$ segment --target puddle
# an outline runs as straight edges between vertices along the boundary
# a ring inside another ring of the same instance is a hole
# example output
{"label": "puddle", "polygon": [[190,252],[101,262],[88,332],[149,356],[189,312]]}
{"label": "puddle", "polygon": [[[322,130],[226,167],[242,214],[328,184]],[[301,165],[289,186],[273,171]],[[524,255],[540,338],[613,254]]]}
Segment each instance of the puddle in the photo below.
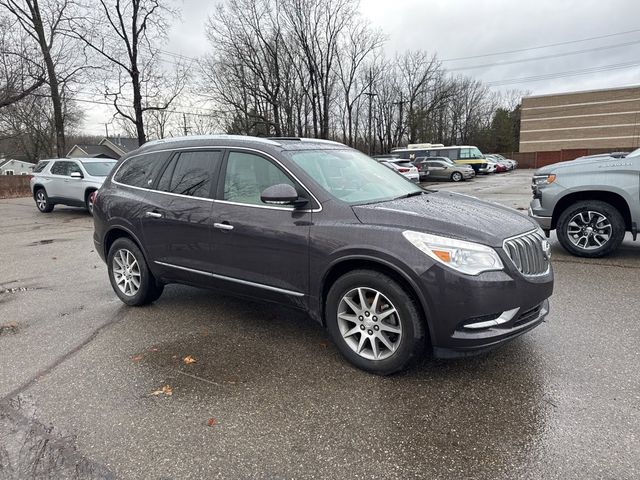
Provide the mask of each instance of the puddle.
{"label": "puddle", "polygon": [[51,244],[55,242],[59,242],[70,241],[67,239],[44,239],[36,241],[27,244],[27,246],[34,246],[47,245]]}
{"label": "puddle", "polygon": [[0,405],[0,463],[0,478],[8,480],[30,478],[85,479],[101,480],[116,479],[115,475],[102,465],[95,463],[84,457],[77,450],[74,436],[64,434],[53,427],[42,424],[36,418],[36,409],[34,403],[28,398],[20,396]]}
{"label": "puddle", "polygon": [[10,322],[10,323],[2,325],[0,325],[0,336],[10,335],[14,335],[18,333],[19,329],[19,328],[18,324],[14,322]]}

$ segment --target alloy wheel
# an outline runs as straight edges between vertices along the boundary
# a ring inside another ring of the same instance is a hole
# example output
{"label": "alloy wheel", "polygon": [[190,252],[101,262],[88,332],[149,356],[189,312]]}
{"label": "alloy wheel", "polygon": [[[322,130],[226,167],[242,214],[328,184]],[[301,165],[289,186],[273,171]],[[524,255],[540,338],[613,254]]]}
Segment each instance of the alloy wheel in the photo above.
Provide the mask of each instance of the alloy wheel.
{"label": "alloy wheel", "polygon": [[339,330],[346,344],[361,357],[371,360],[383,360],[393,355],[400,345],[402,334],[402,327],[398,311],[384,294],[374,289],[365,287],[360,287],[351,290],[345,294],[339,303],[337,317]]}
{"label": "alloy wheel", "polygon": [[567,230],[567,235],[572,244],[580,249],[589,250],[594,250],[602,247],[610,240],[612,232],[612,227],[610,222],[605,215],[596,211],[589,210],[578,213],[572,217],[568,223]]}
{"label": "alloy wheel", "polygon": [[46,208],[47,204],[47,200],[45,195],[43,191],[39,190],[36,195],[36,200],[37,206],[39,210],[44,211]]}
{"label": "alloy wheel", "polygon": [[134,296],[138,293],[141,283],[141,274],[138,262],[133,254],[128,249],[120,249],[114,254],[112,268],[114,277],[117,286],[121,292],[128,296]]}

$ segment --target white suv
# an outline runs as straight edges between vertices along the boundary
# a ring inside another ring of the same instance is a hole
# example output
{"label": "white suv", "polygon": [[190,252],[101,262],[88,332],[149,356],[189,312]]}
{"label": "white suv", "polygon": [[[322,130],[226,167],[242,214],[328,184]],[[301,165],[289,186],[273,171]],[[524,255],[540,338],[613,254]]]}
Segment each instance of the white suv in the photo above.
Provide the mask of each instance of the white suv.
{"label": "white suv", "polygon": [[50,213],[56,204],[61,204],[86,208],[92,215],[94,194],[100,187],[117,161],[110,159],[77,158],[79,159],[53,159],[40,161],[34,169],[34,175],[31,179],[30,186],[37,208],[44,213]]}

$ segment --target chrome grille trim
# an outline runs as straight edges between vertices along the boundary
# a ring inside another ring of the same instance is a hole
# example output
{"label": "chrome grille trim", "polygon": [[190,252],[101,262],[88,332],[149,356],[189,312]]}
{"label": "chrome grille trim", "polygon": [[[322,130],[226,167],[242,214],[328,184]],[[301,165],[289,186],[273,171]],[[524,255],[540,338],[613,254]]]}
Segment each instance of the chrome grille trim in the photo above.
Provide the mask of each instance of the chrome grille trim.
{"label": "chrome grille trim", "polygon": [[520,235],[506,239],[503,243],[503,249],[514,265],[523,276],[528,277],[533,277],[545,275],[550,271],[550,262],[546,257],[541,243],[546,240],[545,236],[537,230],[533,230]]}

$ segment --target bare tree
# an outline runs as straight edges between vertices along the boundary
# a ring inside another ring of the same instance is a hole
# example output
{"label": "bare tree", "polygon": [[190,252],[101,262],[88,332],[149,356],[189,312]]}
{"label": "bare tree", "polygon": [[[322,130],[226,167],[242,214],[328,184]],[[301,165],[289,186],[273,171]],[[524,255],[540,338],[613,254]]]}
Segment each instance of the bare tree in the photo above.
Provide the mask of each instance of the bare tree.
{"label": "bare tree", "polygon": [[66,152],[64,123],[63,86],[64,81],[71,77],[75,72],[67,73],[68,77],[64,79],[60,78],[61,73],[57,67],[62,57],[68,54],[68,45],[61,33],[62,27],[71,6],[71,0],[0,0],[0,5],[15,18],[25,33],[35,41],[39,49],[46,73],[46,78],[50,93],[50,99],[53,109],[53,116],[56,139],[56,152],[59,157],[64,156]]}
{"label": "bare tree", "polygon": [[0,20],[0,108],[16,103],[39,89],[46,82],[45,73],[40,64],[34,60],[38,58],[37,52],[33,51],[34,47],[29,40],[26,33],[21,28],[16,28],[17,20],[2,16]]}
{"label": "bare tree", "polygon": [[103,94],[111,100],[118,115],[133,124],[139,144],[146,143],[145,112],[166,110],[181,92],[186,82],[186,69],[184,65],[177,65],[173,80],[158,66],[160,50],[157,44],[165,37],[168,26],[168,19],[178,14],[163,0],[97,0],[85,6],[83,18],[71,20],[68,33],[81,41],[87,49],[117,69],[116,79],[108,76]]}

